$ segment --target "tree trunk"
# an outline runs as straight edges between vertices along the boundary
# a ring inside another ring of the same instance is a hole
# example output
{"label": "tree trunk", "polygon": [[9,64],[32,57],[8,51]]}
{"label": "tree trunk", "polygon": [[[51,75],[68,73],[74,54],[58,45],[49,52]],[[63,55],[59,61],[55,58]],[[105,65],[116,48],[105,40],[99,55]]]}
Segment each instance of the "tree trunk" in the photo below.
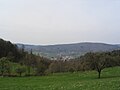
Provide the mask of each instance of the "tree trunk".
{"label": "tree trunk", "polygon": [[100,78],[101,74],[101,70],[98,70],[98,78]]}
{"label": "tree trunk", "polygon": [[31,69],[30,71],[30,66],[28,66],[28,74],[30,77]]}
{"label": "tree trunk", "polygon": [[4,71],[2,69],[1,73],[2,77],[4,75]]}
{"label": "tree trunk", "polygon": [[19,75],[20,73],[20,78],[22,74],[20,71]]}

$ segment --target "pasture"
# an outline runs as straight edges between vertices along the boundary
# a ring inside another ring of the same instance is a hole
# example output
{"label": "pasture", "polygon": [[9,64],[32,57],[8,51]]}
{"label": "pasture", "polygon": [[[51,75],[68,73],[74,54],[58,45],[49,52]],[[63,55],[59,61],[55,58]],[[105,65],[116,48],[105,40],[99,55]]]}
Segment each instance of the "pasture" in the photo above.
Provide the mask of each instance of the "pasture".
{"label": "pasture", "polygon": [[58,73],[46,76],[42,76],[24,77],[0,77],[0,90],[120,90],[120,67],[116,67],[112,68],[104,69],[101,74],[101,79],[98,79],[97,76],[97,72],[93,71],[82,72],[68,73]]}

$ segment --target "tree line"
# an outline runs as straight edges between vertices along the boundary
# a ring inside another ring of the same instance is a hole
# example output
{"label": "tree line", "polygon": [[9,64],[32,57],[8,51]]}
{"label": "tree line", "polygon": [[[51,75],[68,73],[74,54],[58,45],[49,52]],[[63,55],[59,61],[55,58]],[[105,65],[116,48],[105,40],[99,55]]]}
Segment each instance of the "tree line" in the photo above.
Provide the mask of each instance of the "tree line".
{"label": "tree line", "polygon": [[[11,43],[10,41],[5,41],[2,39],[0,39],[0,75],[2,76],[28,76],[35,75],[33,76],[40,75],[47,75],[52,73],[71,72],[71,73],[81,71],[94,70],[98,72],[98,78],[100,78],[101,73],[104,68],[112,67],[116,66],[120,66],[120,50],[116,50],[109,52],[91,52],[87,53],[84,55],[74,59],[68,60],[67,59],[63,61],[61,56],[58,60],[51,60],[47,58],[38,55],[34,55],[31,49],[31,52],[28,52],[24,51],[24,44],[23,47],[20,49],[18,49],[16,45]],[[16,63],[19,65],[15,66],[15,64]],[[13,69],[14,67],[14,71],[13,73]],[[24,72],[24,75],[23,74]]]}

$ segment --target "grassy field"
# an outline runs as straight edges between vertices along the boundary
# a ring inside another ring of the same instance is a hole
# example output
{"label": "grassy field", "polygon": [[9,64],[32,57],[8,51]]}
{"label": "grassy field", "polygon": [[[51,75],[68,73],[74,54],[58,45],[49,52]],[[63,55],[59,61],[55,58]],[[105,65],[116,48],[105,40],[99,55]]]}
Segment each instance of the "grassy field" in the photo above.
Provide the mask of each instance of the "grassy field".
{"label": "grassy field", "polygon": [[49,76],[29,77],[11,77],[13,78],[7,77],[0,77],[0,90],[120,90],[120,67],[117,67],[113,68],[109,68],[104,70],[101,75],[101,79],[97,79],[97,72],[91,71],[93,72],[84,72],[70,73],[66,73],[54,74]]}

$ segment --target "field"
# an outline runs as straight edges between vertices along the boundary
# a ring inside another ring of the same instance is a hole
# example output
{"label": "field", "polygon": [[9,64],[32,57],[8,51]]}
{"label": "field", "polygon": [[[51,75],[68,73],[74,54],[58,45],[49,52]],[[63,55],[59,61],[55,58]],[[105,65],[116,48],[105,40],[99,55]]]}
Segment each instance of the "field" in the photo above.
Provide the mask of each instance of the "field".
{"label": "field", "polygon": [[110,68],[103,70],[102,74],[101,75],[101,79],[97,79],[97,72],[93,71],[89,72],[84,72],[68,73],[59,73],[47,76],[28,77],[0,77],[0,90],[120,90],[120,67],[116,67],[114,68]]}

